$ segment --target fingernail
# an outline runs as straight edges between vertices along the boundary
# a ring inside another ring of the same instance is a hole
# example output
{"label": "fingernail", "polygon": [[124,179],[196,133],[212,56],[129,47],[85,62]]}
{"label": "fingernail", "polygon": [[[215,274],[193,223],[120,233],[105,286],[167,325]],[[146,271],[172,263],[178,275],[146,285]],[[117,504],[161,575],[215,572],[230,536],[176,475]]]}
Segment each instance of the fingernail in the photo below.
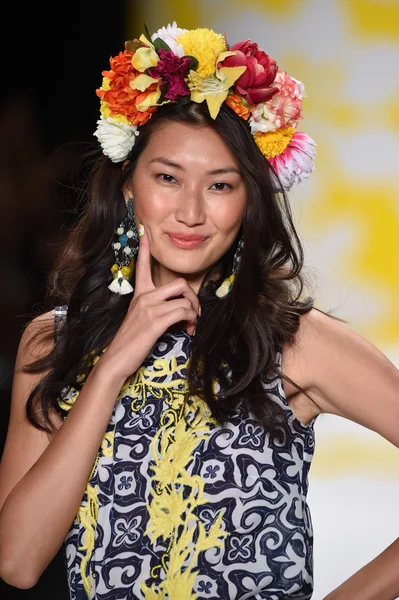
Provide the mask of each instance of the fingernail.
{"label": "fingernail", "polygon": [[200,318],[201,314],[201,305],[199,305],[198,315]]}
{"label": "fingernail", "polygon": [[144,226],[143,224],[139,224],[138,231],[140,237],[142,237],[144,234]]}

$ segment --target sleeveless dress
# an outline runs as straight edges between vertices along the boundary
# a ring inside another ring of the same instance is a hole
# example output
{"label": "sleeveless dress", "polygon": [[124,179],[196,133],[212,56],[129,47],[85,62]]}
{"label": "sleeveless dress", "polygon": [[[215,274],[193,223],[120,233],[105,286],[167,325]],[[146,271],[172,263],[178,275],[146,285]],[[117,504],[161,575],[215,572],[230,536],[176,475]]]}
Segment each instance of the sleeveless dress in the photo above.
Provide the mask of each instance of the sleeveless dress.
{"label": "sleeveless dress", "polygon": [[[314,449],[314,421],[305,426],[295,418],[286,400],[280,376],[273,376],[263,384],[271,398],[284,408],[290,429],[288,443],[280,445],[258,424],[247,409],[241,406],[223,429],[214,421],[206,404],[198,396],[182,402],[192,338],[183,329],[173,333],[165,332],[141,366],[124,385],[117,400],[94,465],[78,512],[63,545],[71,600],[248,600],[306,600],[311,598],[313,587],[313,534],[310,511],[306,501],[309,471]],[[68,387],[61,395],[60,404],[67,412],[77,397],[77,390]],[[61,307],[55,311],[57,323],[66,315],[65,309]],[[276,366],[281,365],[281,351]]]}

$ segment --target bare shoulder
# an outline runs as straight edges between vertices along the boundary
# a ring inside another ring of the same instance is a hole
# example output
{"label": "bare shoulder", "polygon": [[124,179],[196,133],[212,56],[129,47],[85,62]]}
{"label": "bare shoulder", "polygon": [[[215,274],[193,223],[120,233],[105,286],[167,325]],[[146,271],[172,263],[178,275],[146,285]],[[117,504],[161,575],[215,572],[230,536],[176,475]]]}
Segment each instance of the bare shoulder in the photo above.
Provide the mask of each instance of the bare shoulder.
{"label": "bare shoulder", "polygon": [[329,413],[347,418],[379,433],[399,446],[399,429],[392,424],[399,422],[399,370],[382,351],[347,324],[315,309],[312,309],[301,317],[294,344],[283,348],[283,371],[309,394],[320,413]]}
{"label": "bare shoulder", "polygon": [[22,334],[17,352],[16,365],[17,369],[21,368],[28,362],[40,358],[48,352],[54,343],[55,323],[55,311],[51,310],[39,315],[31,320],[26,326]]}
{"label": "bare shoulder", "polygon": [[55,311],[51,310],[32,319],[26,326],[21,336],[16,358],[15,365],[11,405],[11,417],[15,411],[21,411],[25,405],[30,392],[46,372],[34,373],[28,372],[24,369],[30,364],[45,357],[52,349],[54,345],[55,323]]}

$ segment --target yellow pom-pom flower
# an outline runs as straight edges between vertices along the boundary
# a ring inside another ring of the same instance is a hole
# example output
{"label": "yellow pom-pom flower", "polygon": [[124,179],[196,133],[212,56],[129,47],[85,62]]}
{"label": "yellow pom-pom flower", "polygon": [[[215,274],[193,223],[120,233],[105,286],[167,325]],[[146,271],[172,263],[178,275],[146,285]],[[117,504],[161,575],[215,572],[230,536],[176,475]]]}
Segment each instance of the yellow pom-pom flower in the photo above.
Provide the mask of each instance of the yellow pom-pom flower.
{"label": "yellow pom-pom flower", "polygon": [[210,29],[204,28],[197,28],[199,29],[190,30],[180,35],[176,41],[183,46],[185,55],[194,56],[199,62],[196,72],[201,76],[208,77],[214,74],[216,69],[216,61],[221,53],[227,50],[227,46],[224,36]]}
{"label": "yellow pom-pom flower", "polygon": [[123,276],[126,277],[130,277],[131,273],[131,268],[127,266],[122,266],[120,270]]}
{"label": "yellow pom-pom flower", "polygon": [[130,125],[129,120],[122,114],[114,114],[113,116],[112,112],[105,101],[101,100],[100,103],[100,112],[103,118],[105,119],[112,118],[114,122],[121,123],[121,124]]}
{"label": "yellow pom-pom flower", "polygon": [[271,132],[258,132],[254,134],[254,139],[262,153],[267,159],[273,158],[282,154],[290,143],[295,133],[295,129],[291,127],[284,128],[281,128]]}

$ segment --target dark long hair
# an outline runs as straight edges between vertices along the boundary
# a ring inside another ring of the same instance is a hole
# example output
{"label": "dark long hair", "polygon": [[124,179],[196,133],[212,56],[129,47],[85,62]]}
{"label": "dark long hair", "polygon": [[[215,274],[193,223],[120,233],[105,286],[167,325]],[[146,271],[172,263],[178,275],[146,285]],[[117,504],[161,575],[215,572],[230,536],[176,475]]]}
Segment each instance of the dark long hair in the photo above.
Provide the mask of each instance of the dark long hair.
{"label": "dark long hair", "polygon": [[[108,290],[110,268],[114,261],[112,246],[114,231],[127,212],[122,189],[132,176],[139,157],[148,142],[153,131],[170,121],[214,128],[237,160],[246,187],[247,201],[245,216],[236,240],[222,258],[208,270],[198,292],[202,310],[193,341],[188,373],[188,395],[203,396],[216,420],[223,425],[241,402],[246,403],[256,419],[274,436],[280,437],[287,428],[286,414],[280,406],[268,396],[263,385],[264,379],[276,371],[276,359],[284,344],[292,344],[299,325],[300,316],[312,307],[313,301],[304,295],[306,287],[303,272],[304,254],[300,240],[294,226],[290,204],[274,170],[258,149],[247,123],[224,104],[215,120],[210,117],[205,104],[190,103],[183,106],[172,104],[160,108],[142,128],[127,162],[115,164],[101,154],[94,162],[81,217],[69,236],[49,277],[48,297],[53,306],[63,304],[68,306],[67,318],[58,335],[57,342],[47,355],[25,367],[26,372],[47,372],[28,398],[27,417],[35,427],[53,433],[50,411],[54,409],[64,416],[58,402],[63,389],[69,386],[79,387],[79,375],[87,374],[91,367],[86,357],[100,351],[112,340],[125,317],[132,295],[119,296]],[[214,291],[231,272],[234,254],[241,234],[244,242],[244,251],[232,290],[225,298],[219,300]],[[221,385],[220,395],[215,396],[214,385],[216,379]]]}

